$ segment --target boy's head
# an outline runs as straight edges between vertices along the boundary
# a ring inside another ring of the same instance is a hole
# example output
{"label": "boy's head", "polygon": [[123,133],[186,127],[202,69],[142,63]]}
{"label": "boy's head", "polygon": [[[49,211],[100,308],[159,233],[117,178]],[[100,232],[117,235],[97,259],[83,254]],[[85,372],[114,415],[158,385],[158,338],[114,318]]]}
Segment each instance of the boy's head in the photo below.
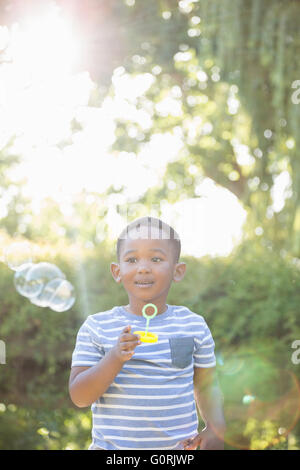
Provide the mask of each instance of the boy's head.
{"label": "boy's head", "polygon": [[132,222],[123,230],[118,239],[117,244],[117,253],[118,263],[111,263],[111,272],[116,282],[122,283],[131,301],[144,301],[156,303],[165,302],[172,281],[179,282],[184,276],[186,267],[184,263],[179,263],[181,245],[179,237],[173,228],[159,219],[152,217],[142,217]]}
{"label": "boy's head", "polygon": [[174,262],[178,264],[181,250],[181,244],[180,239],[176,231],[170,226],[161,220],[153,217],[147,216],[149,217],[142,217],[135,220],[126,227],[121,233],[117,242],[117,258],[120,263],[120,256],[122,248],[124,245],[124,240],[150,239],[167,240],[170,245],[174,258]]}

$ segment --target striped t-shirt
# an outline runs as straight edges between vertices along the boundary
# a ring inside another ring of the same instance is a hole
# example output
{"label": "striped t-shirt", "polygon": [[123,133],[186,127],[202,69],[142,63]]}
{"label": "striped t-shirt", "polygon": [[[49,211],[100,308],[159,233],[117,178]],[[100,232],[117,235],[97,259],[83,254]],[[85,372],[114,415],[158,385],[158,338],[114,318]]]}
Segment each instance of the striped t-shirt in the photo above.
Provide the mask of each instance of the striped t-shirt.
{"label": "striped t-shirt", "polygon": [[[93,426],[91,450],[98,447],[109,450],[143,450],[176,449],[181,441],[197,434],[198,422],[193,389],[193,367],[214,367],[216,363],[214,352],[214,341],[204,318],[183,306],[167,305],[167,310],[150,320],[149,331],[158,334],[158,343],[143,343],[135,348],[135,352],[131,359],[125,363],[106,392],[92,405]],[[88,316],[78,332],[76,345],[72,358],[72,366],[92,366],[98,363],[116,343],[124,327],[131,324],[131,332],[145,330],[146,318],[127,312],[121,305],[107,311]]]}

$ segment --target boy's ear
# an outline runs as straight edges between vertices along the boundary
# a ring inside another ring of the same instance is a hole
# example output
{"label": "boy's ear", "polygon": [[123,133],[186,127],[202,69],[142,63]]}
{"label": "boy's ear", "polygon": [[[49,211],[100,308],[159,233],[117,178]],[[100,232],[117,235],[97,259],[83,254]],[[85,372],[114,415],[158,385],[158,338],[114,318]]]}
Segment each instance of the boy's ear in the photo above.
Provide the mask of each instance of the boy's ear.
{"label": "boy's ear", "polygon": [[182,263],[177,263],[174,270],[173,279],[174,282],[179,282],[184,278],[186,271],[186,263],[180,262]]}
{"label": "boy's ear", "polygon": [[113,277],[116,282],[119,283],[121,282],[120,269],[120,268],[119,264],[115,263],[111,263],[110,269]]}

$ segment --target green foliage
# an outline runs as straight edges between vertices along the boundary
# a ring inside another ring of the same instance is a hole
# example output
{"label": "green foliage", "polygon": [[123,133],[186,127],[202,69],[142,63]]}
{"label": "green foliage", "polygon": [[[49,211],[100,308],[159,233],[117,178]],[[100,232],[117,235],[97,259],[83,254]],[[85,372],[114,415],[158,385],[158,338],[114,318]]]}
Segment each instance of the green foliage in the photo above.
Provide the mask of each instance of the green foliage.
{"label": "green foliage", "polygon": [[[88,315],[127,303],[127,295],[123,288],[114,282],[109,269],[109,263],[115,259],[114,252],[101,244],[94,249],[74,251],[74,246],[60,246],[44,252],[45,259],[58,265],[75,285],[77,293],[77,301],[69,312],[59,313],[33,306],[28,300],[18,295],[13,287],[13,273],[1,263],[0,287],[2,294],[2,306],[0,315],[1,339],[5,341],[7,349],[6,365],[1,365],[0,391],[1,395],[0,448],[44,449],[87,448],[90,441],[90,414],[88,410],[75,409],[68,395],[68,381],[72,354],[78,329]],[[171,304],[185,305],[195,312],[204,316],[215,338],[217,358],[222,355],[225,364],[218,363],[220,383],[225,397],[225,411],[231,412],[233,404],[240,403],[244,395],[253,389],[260,400],[278,400],[286,390],[279,385],[290,382],[288,372],[299,378],[299,370],[291,361],[291,343],[300,337],[298,318],[300,271],[289,259],[281,257],[263,246],[249,242],[241,246],[229,258],[186,258],[187,272],[184,281],[172,285],[167,302]],[[247,421],[243,404],[238,423],[239,435],[232,434],[235,448],[239,442],[256,449],[258,436],[267,433],[262,422]],[[286,403],[272,421],[273,431],[269,431],[268,448],[284,440],[285,436],[278,442],[273,440],[277,420],[283,420],[285,428],[290,422],[290,409]],[[294,406],[296,398],[291,381],[288,402]],[[266,408],[267,422],[270,411]]]}
{"label": "green foliage", "polygon": [[0,403],[0,415],[1,419],[0,436],[0,448],[7,450],[33,449],[36,450],[87,450],[90,443],[91,418],[91,414],[88,410],[83,411],[67,408],[61,408],[50,411],[45,408],[35,409],[24,406],[17,406],[13,404],[6,406]]}
{"label": "green foliage", "polygon": [[0,215],[0,228],[5,227],[7,232],[11,235],[13,235],[17,229],[18,225],[23,223],[28,213],[25,209],[28,199],[23,196],[21,189],[21,185],[24,181],[16,184],[9,173],[9,170],[15,169],[20,162],[20,156],[11,151],[11,148],[14,142],[14,137],[5,142],[5,137],[0,143],[0,196],[1,200]]}
{"label": "green foliage", "polygon": [[[188,268],[185,280],[172,286],[167,303],[187,306],[206,319],[215,339],[219,377],[225,399],[225,413],[229,418],[227,448],[275,449],[299,447],[299,391],[294,380],[299,380],[299,368],[291,362],[291,342],[300,338],[299,315],[299,267],[300,239],[300,212],[299,107],[291,101],[291,82],[300,79],[298,55],[300,44],[298,28],[299,3],[292,0],[207,0],[183,2],[140,0],[131,5],[117,1],[95,7],[93,18],[102,17],[101,29],[95,20],[89,36],[97,44],[102,43],[101,34],[116,34],[104,65],[96,57],[94,75],[101,86],[91,95],[90,106],[98,106],[106,93],[113,95],[114,89],[107,90],[113,69],[122,64],[128,74],[152,73],[153,85],[133,103],[140,110],[146,110],[151,117],[151,127],[143,130],[139,123],[123,119],[118,122],[113,150],[139,153],[154,135],[167,132],[181,136],[184,144],[177,157],[169,166],[159,186],[151,188],[139,202],[141,206],[130,214],[132,219],[166,200],[172,202],[197,195],[197,187],[206,176],[235,194],[248,211],[244,243],[228,258],[185,258]],[[9,172],[19,157],[11,154],[9,143],[0,151],[0,196],[4,198],[7,215],[1,215],[1,223],[12,237],[17,231],[39,244],[42,259],[57,264],[76,287],[77,301],[70,311],[62,313],[36,307],[15,292],[12,272],[0,264],[1,309],[0,314],[0,339],[6,342],[7,363],[0,366],[0,449],[86,449],[90,444],[90,411],[75,409],[68,395],[68,383],[71,359],[78,329],[88,315],[127,303],[126,293],[111,277],[108,264],[115,259],[113,243],[105,241],[108,229],[105,220],[110,197],[118,192],[112,187],[103,195],[84,193],[73,199],[70,213],[51,200],[47,200],[39,214],[35,214],[22,195],[21,186],[12,183]],[[271,192],[275,177],[285,171],[290,174],[292,185],[283,209],[277,213],[270,210],[272,202]],[[237,149],[241,145],[249,150],[250,162],[240,164]],[[161,106],[164,99],[171,99],[179,112],[172,110],[164,111]],[[254,403],[245,405],[241,400],[252,393],[256,395]],[[3,1],[0,8],[4,24],[9,11]],[[263,227],[263,237],[254,236],[256,226]],[[238,103],[238,108],[230,111],[230,102]],[[71,128],[75,132],[78,125],[74,120]],[[272,131],[266,138],[265,129]],[[130,134],[133,125],[137,133]]]}
{"label": "green foliage", "polygon": [[[171,202],[181,197],[192,197],[199,182],[199,177],[186,183],[188,160],[198,167],[200,177],[206,176],[233,192],[248,210],[252,231],[259,223],[266,231],[266,235],[279,246],[299,257],[300,239],[295,224],[299,203],[299,157],[295,149],[299,147],[299,108],[292,100],[292,83],[300,77],[299,61],[295,60],[299,52],[300,42],[297,21],[299,14],[299,3],[292,0],[284,2],[280,0],[221,0],[205,0],[192,2],[161,2],[161,11],[149,7],[149,2],[138,1],[128,12],[127,20],[132,22],[132,35],[128,37],[130,44],[134,40],[135,50],[124,63],[127,74],[152,73],[155,79],[154,84],[145,95],[136,100],[137,109],[151,110],[152,126],[142,139],[127,137],[132,122],[123,120],[118,123],[113,149],[139,152],[154,134],[160,132],[182,133],[184,149],[178,156],[177,166],[181,166],[181,172],[176,173],[176,191],[168,188],[169,180],[174,181],[174,163],[170,164],[159,188],[151,188],[144,201],[159,198],[161,194]],[[272,203],[271,191],[275,178],[283,171],[288,171],[291,179],[291,190],[280,213],[270,211]],[[159,106],[166,97],[174,99],[175,95],[177,103],[181,108],[181,113],[160,111]],[[253,159],[251,163],[239,162],[237,149],[241,145],[247,146]],[[142,13],[147,17],[149,29],[137,26],[135,19]],[[230,109],[229,103],[235,100],[239,103],[238,110]],[[285,144],[292,136],[296,146],[292,148]],[[146,59],[141,62],[133,60],[137,55]],[[282,168],[282,160],[286,160],[286,169]],[[167,16],[162,20],[162,12],[168,12]],[[209,131],[205,130],[206,125],[212,126]],[[160,72],[154,71],[158,64]]]}

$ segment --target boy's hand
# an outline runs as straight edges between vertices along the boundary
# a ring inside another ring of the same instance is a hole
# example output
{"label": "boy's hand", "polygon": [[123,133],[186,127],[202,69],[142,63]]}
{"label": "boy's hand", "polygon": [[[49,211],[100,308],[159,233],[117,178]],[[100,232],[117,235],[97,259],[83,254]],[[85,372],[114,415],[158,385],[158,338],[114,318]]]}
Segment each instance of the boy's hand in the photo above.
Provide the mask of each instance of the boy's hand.
{"label": "boy's hand", "polygon": [[117,357],[121,362],[125,362],[129,360],[133,356],[135,347],[141,343],[139,335],[135,335],[131,333],[131,326],[126,326],[119,337],[116,345],[112,348],[114,351]]}
{"label": "boy's hand", "polygon": [[184,450],[196,450],[200,445],[200,450],[224,450],[224,441],[219,437],[208,427],[207,427],[198,434],[193,438],[190,438],[183,441],[182,442]]}

